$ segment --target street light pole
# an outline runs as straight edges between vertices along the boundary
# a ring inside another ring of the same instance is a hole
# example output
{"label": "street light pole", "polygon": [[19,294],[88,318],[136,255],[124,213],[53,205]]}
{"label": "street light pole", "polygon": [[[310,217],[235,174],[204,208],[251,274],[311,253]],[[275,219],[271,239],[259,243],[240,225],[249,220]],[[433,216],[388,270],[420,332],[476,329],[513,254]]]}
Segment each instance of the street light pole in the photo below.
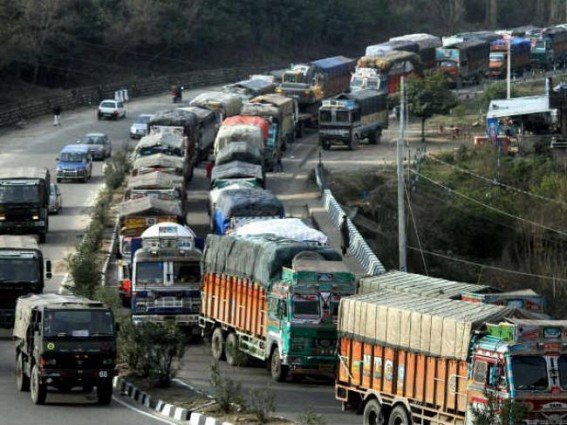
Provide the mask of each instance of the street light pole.
{"label": "street light pole", "polygon": [[405,204],[404,176],[403,169],[403,150],[405,142],[405,90],[404,78],[402,75],[400,89],[401,94],[400,101],[400,133],[397,142],[397,168],[398,190],[398,220],[399,242],[399,270],[404,272],[407,271],[406,237]]}
{"label": "street light pole", "polygon": [[507,51],[507,99],[510,99],[511,95],[511,42],[511,38],[512,37],[508,38]]}

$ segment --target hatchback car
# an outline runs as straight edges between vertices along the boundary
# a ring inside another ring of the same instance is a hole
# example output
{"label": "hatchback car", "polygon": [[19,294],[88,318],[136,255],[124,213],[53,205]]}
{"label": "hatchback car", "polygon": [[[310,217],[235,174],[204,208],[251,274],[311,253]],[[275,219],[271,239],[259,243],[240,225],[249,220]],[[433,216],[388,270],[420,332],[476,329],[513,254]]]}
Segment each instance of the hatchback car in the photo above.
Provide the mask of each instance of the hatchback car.
{"label": "hatchback car", "polygon": [[148,123],[154,115],[151,114],[140,114],[136,119],[130,128],[130,139],[139,139],[148,134]]}
{"label": "hatchback car", "polygon": [[50,186],[49,204],[48,209],[49,213],[58,214],[62,209],[63,205],[63,201],[61,191],[56,183],[51,183]]}
{"label": "hatchback car", "polygon": [[104,100],[99,104],[97,116],[99,120],[106,117],[112,119],[117,120],[120,118],[126,118],[126,110],[123,101],[110,100]]}
{"label": "hatchback car", "polygon": [[89,151],[94,159],[99,160],[103,160],[111,156],[112,150],[111,142],[109,138],[106,134],[102,133],[88,133],[76,142],[79,144],[89,145]]}
{"label": "hatchback car", "polygon": [[56,180],[58,183],[65,179],[68,180],[78,180],[84,183],[88,181],[92,176],[92,157],[89,151],[89,145],[77,144],[72,144],[70,145],[66,145],[61,151],[57,159],[56,174]]}

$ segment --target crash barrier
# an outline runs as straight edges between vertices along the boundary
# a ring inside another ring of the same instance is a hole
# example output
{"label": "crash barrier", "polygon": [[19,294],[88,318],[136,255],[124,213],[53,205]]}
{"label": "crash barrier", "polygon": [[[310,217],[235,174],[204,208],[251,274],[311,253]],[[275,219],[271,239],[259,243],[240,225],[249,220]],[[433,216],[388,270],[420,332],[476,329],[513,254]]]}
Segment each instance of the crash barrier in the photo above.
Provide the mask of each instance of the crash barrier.
{"label": "crash barrier", "polygon": [[[350,219],[347,219],[350,243],[349,250],[354,258],[355,257],[368,275],[377,275],[387,272],[379,259],[373,252]],[[338,228],[343,217],[346,213],[336,200],[329,189],[323,190],[323,203],[331,221]]]}
{"label": "crash barrier", "polygon": [[[386,272],[385,268],[379,259],[370,248],[356,227],[348,217],[347,219],[350,244],[349,249],[352,255],[359,263],[368,275],[378,275]],[[334,197],[331,190],[326,187],[326,177],[324,168],[320,161],[315,169],[316,182],[320,189],[322,194],[322,201],[330,220],[338,229],[340,225],[342,218],[346,213]]]}
{"label": "crash barrier", "polygon": [[[196,71],[180,74],[154,77],[101,85],[76,88],[64,91],[59,95],[47,96],[26,102],[8,105],[0,107],[0,127],[11,125],[44,115],[50,115],[54,106],[59,105],[63,112],[86,106],[94,106],[104,99],[116,99],[117,93],[125,100],[169,92],[173,84],[180,84],[187,88],[211,86],[225,84],[247,78],[252,74],[257,74],[279,67],[274,65],[264,68],[260,66]],[[279,66],[283,68],[288,65]]]}

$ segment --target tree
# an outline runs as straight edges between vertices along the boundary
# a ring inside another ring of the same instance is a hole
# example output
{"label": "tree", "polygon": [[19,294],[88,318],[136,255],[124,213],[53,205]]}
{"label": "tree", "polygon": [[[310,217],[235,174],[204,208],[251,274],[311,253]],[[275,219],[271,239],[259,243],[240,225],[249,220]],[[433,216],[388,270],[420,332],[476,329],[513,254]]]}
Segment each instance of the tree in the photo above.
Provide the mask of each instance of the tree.
{"label": "tree", "polygon": [[442,72],[434,72],[426,75],[422,78],[411,76],[409,77],[405,88],[406,100],[408,107],[408,111],[421,119],[421,136],[422,142],[425,142],[425,121],[429,118],[436,114],[445,114],[458,103],[449,87],[445,77]]}

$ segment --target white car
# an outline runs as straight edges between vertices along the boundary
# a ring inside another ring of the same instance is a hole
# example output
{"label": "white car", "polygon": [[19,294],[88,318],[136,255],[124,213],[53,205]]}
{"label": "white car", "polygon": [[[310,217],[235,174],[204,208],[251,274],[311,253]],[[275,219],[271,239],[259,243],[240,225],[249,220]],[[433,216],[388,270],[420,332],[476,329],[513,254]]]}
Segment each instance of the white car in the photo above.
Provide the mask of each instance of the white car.
{"label": "white car", "polygon": [[112,119],[116,120],[126,117],[126,109],[122,101],[111,100],[109,99],[101,101],[98,108],[97,116],[99,120],[106,117]]}
{"label": "white car", "polygon": [[63,206],[63,201],[61,192],[57,184],[51,182],[50,187],[49,203],[48,212],[54,214],[58,214],[61,210]]}
{"label": "white car", "polygon": [[130,139],[139,139],[148,134],[148,123],[154,115],[152,114],[140,114],[136,119],[130,128]]}

